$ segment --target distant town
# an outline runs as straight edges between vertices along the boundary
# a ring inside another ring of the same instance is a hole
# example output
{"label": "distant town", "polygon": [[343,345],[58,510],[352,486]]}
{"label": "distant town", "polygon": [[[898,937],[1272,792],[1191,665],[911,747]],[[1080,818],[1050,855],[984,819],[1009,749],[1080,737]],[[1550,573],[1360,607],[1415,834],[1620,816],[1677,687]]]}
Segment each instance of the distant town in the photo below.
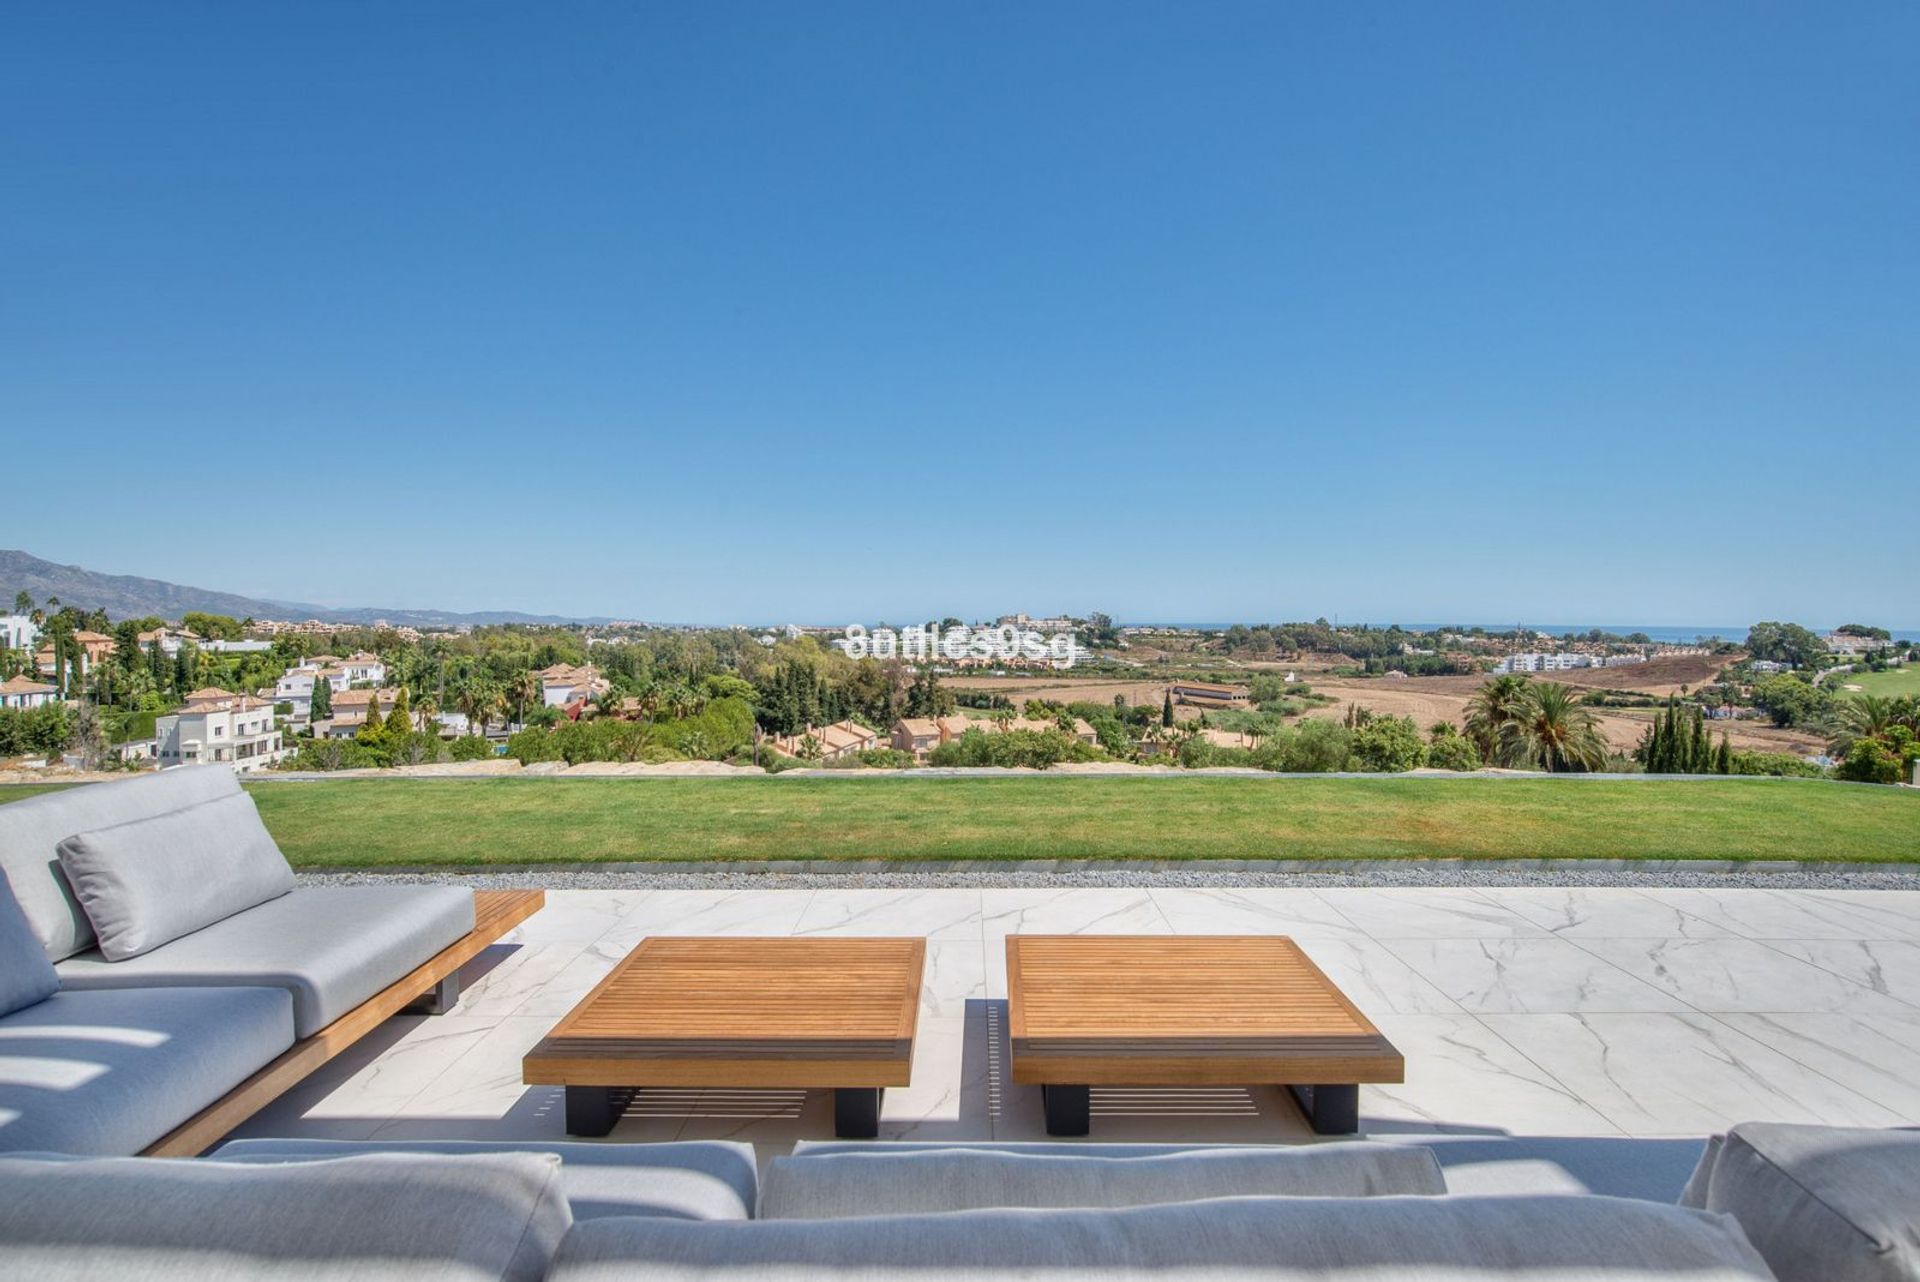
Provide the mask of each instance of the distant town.
{"label": "distant town", "polygon": [[851,656],[844,627],[678,628],[637,623],[416,625],[232,616],[200,611],[133,617],[19,589],[0,625],[0,771],[41,775],[222,763],[239,772],[384,770],[776,772],[791,769],[1189,769],[1323,772],[1480,771],[1771,774],[1912,783],[1920,725],[1920,649],[1880,626],[1856,623],[1818,633],[1792,622],[1756,622],[1740,640],[1659,641],[1644,633],[1339,626],[1324,620],[1211,628],[1121,625],[1105,614],[926,620],[905,629],[1012,630],[1071,637],[1077,661],[1022,653],[913,660]]}

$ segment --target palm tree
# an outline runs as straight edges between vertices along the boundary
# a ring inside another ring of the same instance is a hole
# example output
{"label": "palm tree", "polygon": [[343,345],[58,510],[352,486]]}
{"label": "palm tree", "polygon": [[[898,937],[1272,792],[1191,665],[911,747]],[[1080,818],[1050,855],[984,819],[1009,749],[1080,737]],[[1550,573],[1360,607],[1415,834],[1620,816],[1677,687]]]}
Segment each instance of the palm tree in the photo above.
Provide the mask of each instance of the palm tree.
{"label": "palm tree", "polygon": [[1570,688],[1555,682],[1542,682],[1529,690],[1519,717],[1505,725],[1502,756],[1518,764],[1553,772],[1586,772],[1604,768],[1610,752],[1591,711],[1581,706]]}
{"label": "palm tree", "polygon": [[456,707],[469,720],[469,732],[484,736],[487,726],[495,712],[503,708],[504,700],[499,685],[489,677],[475,675],[463,684],[455,696]]}
{"label": "palm tree", "polygon": [[1496,677],[1485,683],[1471,698],[1466,707],[1464,732],[1480,749],[1484,759],[1493,764],[1509,764],[1502,760],[1510,726],[1521,718],[1527,708],[1532,682],[1525,675],[1511,674]]}
{"label": "palm tree", "polygon": [[1899,717],[1900,710],[1893,699],[1868,693],[1855,696],[1840,708],[1840,715],[1844,724],[1857,735],[1869,737],[1881,737]]}

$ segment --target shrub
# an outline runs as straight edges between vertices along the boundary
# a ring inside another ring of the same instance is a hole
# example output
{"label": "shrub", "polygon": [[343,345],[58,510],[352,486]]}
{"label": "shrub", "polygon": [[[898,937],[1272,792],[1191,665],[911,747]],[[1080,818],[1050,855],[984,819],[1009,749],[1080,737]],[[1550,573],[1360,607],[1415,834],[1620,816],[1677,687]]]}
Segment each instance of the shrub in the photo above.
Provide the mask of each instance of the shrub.
{"label": "shrub", "polygon": [[1819,765],[1790,754],[1744,751],[1734,753],[1731,758],[1731,774],[1741,776],[1803,777],[1814,778],[1823,777],[1825,772]]}
{"label": "shrub", "polygon": [[1854,742],[1845,759],[1836,771],[1839,778],[1856,782],[1883,784],[1899,783],[1901,762],[1899,758],[1876,740],[1862,737]]}
{"label": "shrub", "polygon": [[469,734],[453,739],[449,753],[453,761],[469,761],[490,759],[494,754],[492,745],[482,736]]}
{"label": "shrub", "polygon": [[1427,764],[1432,768],[1451,771],[1472,771],[1482,768],[1484,763],[1477,745],[1462,735],[1455,733],[1434,737],[1427,748]]}
{"label": "shrub", "polygon": [[1353,756],[1363,770],[1381,772],[1400,772],[1418,767],[1426,761],[1426,748],[1416,724],[1410,717],[1376,716],[1354,731],[1352,746]]}
{"label": "shrub", "polygon": [[1099,760],[1102,754],[1096,749],[1058,730],[1040,732],[1023,730],[989,734],[979,730],[969,730],[959,738],[940,745],[930,755],[928,764],[945,767],[1024,767],[1042,769],[1061,762]]}

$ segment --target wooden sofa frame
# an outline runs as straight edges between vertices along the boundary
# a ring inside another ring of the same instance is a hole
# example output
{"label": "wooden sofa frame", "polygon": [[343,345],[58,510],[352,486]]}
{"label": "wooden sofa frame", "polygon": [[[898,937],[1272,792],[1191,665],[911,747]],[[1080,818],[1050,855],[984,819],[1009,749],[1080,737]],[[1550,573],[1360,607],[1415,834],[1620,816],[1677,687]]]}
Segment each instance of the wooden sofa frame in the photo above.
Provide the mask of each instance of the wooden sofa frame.
{"label": "wooden sofa frame", "polygon": [[226,1094],[143,1151],[142,1156],[189,1157],[202,1154],[247,1119],[391,1017],[426,998],[430,1009],[442,1010],[457,1000],[457,973],[460,967],[543,907],[546,893],[541,890],[475,891],[475,926],[473,931],[385,989],[309,1037],[299,1041]]}

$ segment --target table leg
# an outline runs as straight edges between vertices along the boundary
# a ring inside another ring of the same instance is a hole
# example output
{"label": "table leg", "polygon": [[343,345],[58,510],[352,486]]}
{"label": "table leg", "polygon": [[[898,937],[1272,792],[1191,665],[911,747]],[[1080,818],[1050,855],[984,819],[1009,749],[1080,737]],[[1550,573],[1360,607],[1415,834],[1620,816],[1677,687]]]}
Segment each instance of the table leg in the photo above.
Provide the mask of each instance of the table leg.
{"label": "table leg", "polygon": [[1083,1085],[1042,1085],[1046,1132],[1051,1136],[1084,1136],[1090,1133],[1090,1087]]}
{"label": "table leg", "polygon": [[835,1125],[836,1137],[844,1139],[872,1139],[877,1137],[879,1116],[883,1091],[879,1088],[836,1088],[835,1093]]}
{"label": "table leg", "polygon": [[621,1088],[597,1086],[569,1086],[565,1087],[565,1124],[568,1135],[596,1137],[608,1135],[619,1119],[632,1092]]}
{"label": "table leg", "polygon": [[1319,1134],[1352,1134],[1359,1130],[1357,1084],[1290,1086],[1290,1090],[1306,1117],[1312,1130]]}

